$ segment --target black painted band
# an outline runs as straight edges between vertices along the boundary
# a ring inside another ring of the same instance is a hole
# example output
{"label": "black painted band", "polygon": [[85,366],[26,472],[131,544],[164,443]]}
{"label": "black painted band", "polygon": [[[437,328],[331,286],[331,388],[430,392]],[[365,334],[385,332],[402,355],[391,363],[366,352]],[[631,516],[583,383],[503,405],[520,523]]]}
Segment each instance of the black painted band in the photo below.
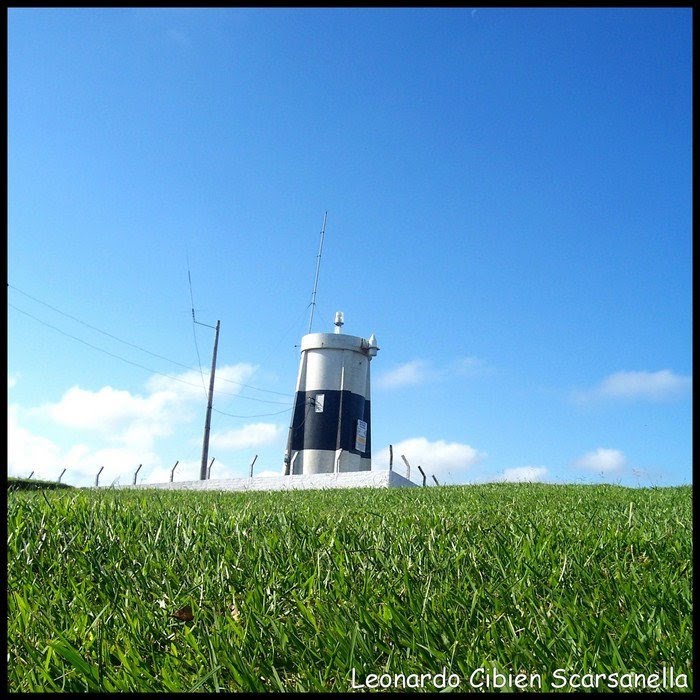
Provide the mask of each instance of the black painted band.
{"label": "black painted band", "polygon": [[[290,432],[290,445],[292,452],[311,449],[320,450],[336,450],[341,449],[367,458],[371,457],[371,435],[370,402],[360,395],[347,391],[326,390],[322,391],[297,392]],[[357,424],[358,419],[367,423],[366,446],[364,451],[356,450]],[[323,411],[317,411],[321,401],[316,399],[323,394]]]}

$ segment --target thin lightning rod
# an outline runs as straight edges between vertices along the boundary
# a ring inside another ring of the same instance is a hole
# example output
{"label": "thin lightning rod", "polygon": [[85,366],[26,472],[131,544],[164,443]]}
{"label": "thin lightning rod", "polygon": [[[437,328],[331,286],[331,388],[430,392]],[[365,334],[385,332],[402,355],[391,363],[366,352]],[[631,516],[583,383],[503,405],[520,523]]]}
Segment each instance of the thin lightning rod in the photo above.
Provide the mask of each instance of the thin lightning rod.
{"label": "thin lightning rod", "polygon": [[315,302],[320,266],[322,251],[327,215],[327,210],[324,214],[324,219],[321,233],[319,251],[317,257],[317,261],[314,284],[311,303],[311,310],[309,326],[309,333],[311,333],[312,328],[312,324],[315,306]]}

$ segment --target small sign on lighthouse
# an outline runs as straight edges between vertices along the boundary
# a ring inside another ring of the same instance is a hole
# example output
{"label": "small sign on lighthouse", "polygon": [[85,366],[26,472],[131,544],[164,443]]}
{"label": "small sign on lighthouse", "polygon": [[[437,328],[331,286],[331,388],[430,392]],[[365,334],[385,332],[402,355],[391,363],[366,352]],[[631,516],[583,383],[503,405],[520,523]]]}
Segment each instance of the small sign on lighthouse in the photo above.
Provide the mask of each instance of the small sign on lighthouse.
{"label": "small sign on lighthouse", "polygon": [[365,452],[366,450],[367,426],[367,422],[362,420],[358,419],[357,424],[356,440],[355,449],[361,452]]}

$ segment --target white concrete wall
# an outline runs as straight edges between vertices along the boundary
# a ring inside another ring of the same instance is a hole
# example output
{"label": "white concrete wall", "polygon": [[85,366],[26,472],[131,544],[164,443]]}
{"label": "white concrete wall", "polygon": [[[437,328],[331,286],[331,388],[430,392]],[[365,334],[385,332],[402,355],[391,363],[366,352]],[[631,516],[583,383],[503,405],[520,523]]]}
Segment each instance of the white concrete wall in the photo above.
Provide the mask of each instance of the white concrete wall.
{"label": "white concrete wall", "polygon": [[414,487],[418,485],[393,471],[371,471],[367,472],[353,472],[334,474],[307,474],[287,476],[255,477],[231,479],[217,479],[137,485],[126,485],[119,488],[152,488],[176,490],[250,491],[314,489]]}

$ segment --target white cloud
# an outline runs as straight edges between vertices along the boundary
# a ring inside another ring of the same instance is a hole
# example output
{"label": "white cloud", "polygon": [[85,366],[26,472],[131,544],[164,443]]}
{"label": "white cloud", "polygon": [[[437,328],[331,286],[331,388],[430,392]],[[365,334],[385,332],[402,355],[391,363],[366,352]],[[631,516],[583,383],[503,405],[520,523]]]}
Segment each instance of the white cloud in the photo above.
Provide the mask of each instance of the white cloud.
{"label": "white cloud", "polygon": [[377,386],[382,388],[393,389],[405,386],[420,384],[430,379],[434,374],[430,368],[429,363],[423,360],[418,359],[403,364],[378,376],[376,382]]}
{"label": "white cloud", "polygon": [[[201,459],[195,460],[188,460],[179,462],[175,468],[175,459],[170,465],[164,466],[159,466],[151,470],[143,477],[140,471],[137,483],[152,484],[166,483],[170,481],[170,475],[174,466],[173,480],[175,482],[199,480],[201,468]],[[211,468],[211,474],[212,478],[224,478],[220,474],[216,474],[215,461]],[[211,457],[208,461],[207,466],[211,463]]]}
{"label": "white cloud", "polygon": [[61,449],[49,439],[33,434],[19,424],[16,405],[9,405],[8,410],[8,427],[7,431],[8,441],[8,476],[27,477],[34,470],[34,478],[50,480],[57,479],[61,471]]}
{"label": "white cloud", "polygon": [[180,404],[178,396],[169,392],[159,392],[143,397],[107,386],[95,392],[75,386],[67,391],[57,403],[44,405],[31,411],[36,415],[49,417],[56,424],[70,428],[93,432],[112,443],[123,443],[142,450],[150,450],[156,438],[172,434],[175,424],[189,418],[188,412]]}
{"label": "white cloud", "polygon": [[454,366],[454,370],[457,375],[467,377],[474,377],[481,376],[492,373],[493,369],[487,366],[484,361],[476,357],[465,357],[458,359]]}
{"label": "white cloud", "polygon": [[278,439],[283,433],[283,426],[270,423],[256,423],[246,425],[241,428],[221,433],[212,434],[210,438],[210,447],[219,450],[238,450],[272,443]]}
{"label": "white cloud", "polygon": [[[175,435],[178,430],[200,416],[199,409],[206,405],[206,393],[199,370],[191,370],[174,377],[155,375],[146,382],[146,392],[141,395],[107,386],[95,391],[73,386],[55,403],[49,403],[26,411],[26,416],[35,420],[47,420],[63,429],[66,445],[73,438],[73,447],[60,447],[57,442],[33,433],[37,430],[20,425],[16,406],[8,412],[8,474],[27,477],[33,470],[36,478],[57,479],[64,467],[68,468],[62,481],[78,485],[93,485],[99,466],[104,466],[99,483],[107,484],[118,478],[121,484],[132,483],[133,474],[139,464],[143,465],[138,477],[140,481],[169,480],[169,473],[178,455],[165,456],[165,466],[153,448],[157,439]],[[257,368],[247,363],[220,367],[216,376],[217,392],[236,394]],[[224,435],[224,442],[243,447],[264,444],[277,429],[258,424]],[[183,463],[177,467],[175,479],[199,478],[199,462]],[[220,471],[217,478],[225,478],[221,464],[216,464]],[[72,437],[69,430],[76,431]]]}
{"label": "white cloud", "polygon": [[[141,395],[107,386],[95,391],[82,389],[77,386],[71,387],[56,403],[44,405],[32,411],[35,415],[47,417],[59,425],[79,430],[90,431],[113,443],[122,443],[140,451],[150,451],[156,438],[172,435],[177,426],[189,422],[195,417],[197,404],[205,405],[208,391],[202,383],[202,377],[198,370],[190,370],[173,377],[154,375],[146,382],[147,394]],[[245,363],[223,366],[217,371],[215,384],[219,395],[240,392],[243,383],[257,370],[255,366]]]}
{"label": "white cloud", "polygon": [[548,471],[546,467],[528,466],[518,467],[505,469],[502,476],[497,481],[512,482],[538,482],[543,480]]}
{"label": "white cloud", "polygon": [[69,389],[57,403],[43,405],[35,412],[45,414],[58,424],[68,427],[93,430],[109,434],[122,429],[132,420],[151,415],[158,409],[157,402],[152,399],[132,395],[129,391],[115,389],[109,386],[105,386],[96,392],[82,389],[78,385]]}
{"label": "white cloud", "polygon": [[273,477],[278,477],[282,475],[282,468],[276,471],[268,470],[264,470],[259,473],[254,472],[254,477],[262,477],[266,478]]}
{"label": "white cloud", "polygon": [[[213,456],[210,448],[207,467],[211,469],[210,476],[211,480],[244,478],[248,478],[251,460],[231,466],[224,460],[217,458],[212,462]],[[174,482],[195,481],[200,479],[201,463],[201,457],[196,460],[191,460],[180,462],[175,469],[173,477]],[[170,481],[170,475],[174,462],[169,465],[155,468],[143,479],[140,474],[138,483],[153,484],[165,483]],[[256,460],[254,465],[253,476],[281,476],[282,468],[276,471],[264,470],[256,471],[255,466],[260,467],[260,460]],[[130,479],[127,483],[133,483]]]}
{"label": "white cloud", "polygon": [[133,483],[133,477],[140,463],[142,467],[138,473],[138,483],[153,469],[157,468],[161,463],[160,457],[154,452],[128,446],[114,446],[89,451],[79,460],[72,460],[70,470],[65,475],[70,477],[70,483],[80,483],[93,486],[99,467],[104,467],[99,476],[99,486],[107,486],[112,484],[125,485]]}
{"label": "white cloud", "polygon": [[[151,393],[165,392],[174,394],[183,400],[206,400],[209,386],[209,370],[192,369],[172,377],[161,375],[154,375],[147,381],[146,386]],[[239,393],[245,384],[259,367],[246,363],[239,363],[234,365],[224,365],[216,368],[215,377],[215,391],[218,395],[233,394]]]}
{"label": "white cloud", "polygon": [[17,375],[14,375],[8,374],[8,389],[10,389],[16,386],[18,378]]}
{"label": "white cloud", "polygon": [[[420,482],[422,478],[416,466],[421,465],[429,480],[431,474],[435,474],[441,482],[449,481],[457,483],[463,481],[471,467],[480,462],[486,455],[467,444],[440,440],[431,442],[424,437],[415,437],[393,444],[394,469],[403,474],[406,468],[400,455],[405,455],[411,466],[411,480]],[[373,455],[372,462],[372,469],[387,469],[389,465],[389,451],[388,446],[380,452]]]}
{"label": "white cloud", "polygon": [[590,391],[579,392],[573,397],[582,401],[601,398],[618,399],[637,399],[659,401],[680,397],[692,388],[692,377],[676,374],[670,370],[666,369],[654,372],[642,371],[621,371],[612,374],[603,379],[599,385]]}
{"label": "white cloud", "polygon": [[643,371],[633,372],[617,372],[604,379],[600,386],[601,395],[613,397],[645,398],[656,400],[675,397],[691,387],[693,379],[689,376],[682,376],[675,374],[667,369],[654,372],[647,372]]}
{"label": "white cloud", "polygon": [[625,455],[619,450],[600,447],[593,451],[587,453],[574,462],[574,467],[600,472],[611,472],[620,470],[626,463]]}
{"label": "white cloud", "polygon": [[48,438],[34,434],[19,423],[17,406],[10,406],[8,413],[8,474],[12,476],[27,477],[34,470],[33,478],[52,481],[58,479],[65,467],[66,471],[61,480],[74,485],[93,485],[100,467],[105,467],[100,474],[99,483],[103,485],[111,483],[115,479],[120,478],[122,484],[131,482],[132,475],[140,462],[144,465],[142,475],[159,462],[158,456],[151,451],[145,451],[139,446],[119,446],[96,449],[81,442],[64,449]]}
{"label": "white cloud", "polygon": [[377,387],[385,389],[393,389],[457,377],[473,378],[490,374],[494,371],[481,360],[475,357],[462,357],[442,367],[435,367],[431,361],[420,359],[412,360],[379,374],[376,380]]}

